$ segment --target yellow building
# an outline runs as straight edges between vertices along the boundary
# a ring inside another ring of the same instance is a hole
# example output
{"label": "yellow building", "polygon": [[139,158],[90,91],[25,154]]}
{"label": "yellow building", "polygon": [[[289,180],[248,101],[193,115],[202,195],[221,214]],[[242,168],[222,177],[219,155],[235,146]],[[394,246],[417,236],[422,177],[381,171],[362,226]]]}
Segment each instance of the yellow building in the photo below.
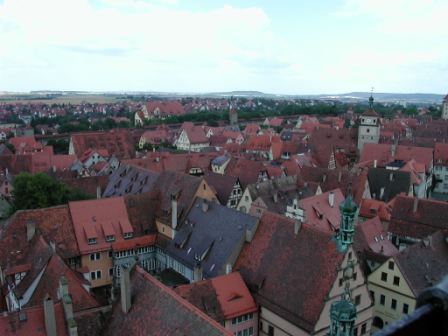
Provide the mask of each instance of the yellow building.
{"label": "yellow building", "polygon": [[416,305],[416,300],[419,295],[425,288],[433,285],[443,278],[448,272],[448,246],[442,233],[439,232],[419,243],[416,243],[399,254],[390,258],[378,268],[368,276],[368,286],[371,296],[374,300],[374,311],[373,330],[382,328],[393,321],[403,318],[404,315],[412,313]]}

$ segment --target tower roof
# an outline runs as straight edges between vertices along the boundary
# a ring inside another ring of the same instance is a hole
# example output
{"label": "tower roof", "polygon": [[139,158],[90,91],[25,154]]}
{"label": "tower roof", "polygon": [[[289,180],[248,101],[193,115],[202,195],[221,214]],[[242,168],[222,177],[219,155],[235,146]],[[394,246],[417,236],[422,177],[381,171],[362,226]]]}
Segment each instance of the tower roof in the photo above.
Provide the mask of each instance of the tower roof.
{"label": "tower roof", "polygon": [[373,105],[374,99],[372,95],[369,98],[369,106],[368,110],[367,110],[361,115],[366,116],[379,117],[379,116],[375,111],[373,107]]}
{"label": "tower roof", "polygon": [[340,204],[340,208],[341,212],[354,212],[357,210],[357,206],[355,202],[353,200],[351,195],[348,195],[345,200]]}

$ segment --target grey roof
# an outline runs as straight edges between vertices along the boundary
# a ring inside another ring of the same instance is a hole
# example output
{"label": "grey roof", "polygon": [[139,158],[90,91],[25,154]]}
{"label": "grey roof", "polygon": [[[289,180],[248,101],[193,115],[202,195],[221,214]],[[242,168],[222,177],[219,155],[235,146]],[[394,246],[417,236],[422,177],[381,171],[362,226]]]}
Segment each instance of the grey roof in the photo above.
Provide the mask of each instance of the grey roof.
{"label": "grey roof", "polygon": [[239,183],[241,188],[241,184],[238,178],[233,176],[214,173],[212,172],[206,172],[204,178],[208,184],[214,188],[217,194],[218,199],[222,205],[226,205],[228,201],[234,187],[236,183]]}
{"label": "grey roof", "polygon": [[288,190],[297,188],[297,175],[292,175],[290,176],[284,176],[265,181],[264,182],[251,184],[247,186],[249,193],[254,201],[258,196],[271,194],[275,190]]}
{"label": "grey roof", "polygon": [[409,191],[411,184],[410,172],[395,171],[382,168],[370,168],[368,172],[368,180],[371,194],[374,199],[383,201],[388,202],[394,198],[397,195],[403,192],[407,194]]}
{"label": "grey roof", "polygon": [[233,264],[241,249],[246,238],[246,230],[254,233],[258,224],[258,218],[246,214],[226,207],[218,204],[209,202],[207,211],[204,212],[202,206],[204,199],[197,198],[188,214],[182,224],[174,239],[168,244],[166,252],[183,264],[191,269],[195,266],[195,258],[201,257],[209,248],[209,251],[202,260],[203,274],[205,278],[210,278],[223,273],[227,263]]}
{"label": "grey roof", "polygon": [[213,159],[211,162],[212,165],[221,166],[226,162],[229,160],[229,156],[226,154],[219,156]]}
{"label": "grey roof", "polygon": [[109,177],[109,182],[103,194],[103,197],[121,196],[128,195],[133,195],[146,192],[152,189],[160,174],[159,173],[139,168],[129,165],[120,165]]}

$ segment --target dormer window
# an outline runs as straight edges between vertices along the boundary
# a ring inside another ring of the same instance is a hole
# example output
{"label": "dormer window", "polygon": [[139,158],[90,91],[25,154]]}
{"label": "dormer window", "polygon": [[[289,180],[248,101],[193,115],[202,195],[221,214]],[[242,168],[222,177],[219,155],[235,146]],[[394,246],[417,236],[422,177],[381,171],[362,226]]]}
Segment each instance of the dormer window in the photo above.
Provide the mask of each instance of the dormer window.
{"label": "dormer window", "polygon": [[89,238],[88,241],[89,246],[90,245],[98,243],[97,242],[96,238]]}
{"label": "dormer window", "polygon": [[107,235],[105,240],[107,241],[105,242],[110,242],[115,241],[115,236],[113,235]]}
{"label": "dormer window", "polygon": [[123,235],[124,239],[129,239],[133,237],[133,233],[131,232],[125,232]]}

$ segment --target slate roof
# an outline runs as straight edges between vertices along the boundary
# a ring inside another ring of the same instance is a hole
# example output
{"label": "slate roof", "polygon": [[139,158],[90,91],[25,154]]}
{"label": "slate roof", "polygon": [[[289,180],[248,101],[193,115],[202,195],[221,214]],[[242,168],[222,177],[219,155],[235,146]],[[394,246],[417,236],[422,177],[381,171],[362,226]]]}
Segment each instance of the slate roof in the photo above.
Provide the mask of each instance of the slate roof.
{"label": "slate roof", "polygon": [[404,276],[408,284],[416,297],[426,288],[436,284],[445,277],[448,269],[448,245],[446,241],[446,235],[439,231],[430,236],[427,240],[417,243],[407,248],[399,254],[394,257],[397,264]]}
{"label": "slate roof", "polygon": [[330,234],[313,229],[305,224],[301,228],[298,235],[294,234],[294,220],[267,212],[262,217],[256,235],[251,243],[245,245],[236,263],[234,269],[240,272],[248,286],[253,292],[257,302],[285,319],[309,332],[313,330],[321,314],[325,302],[325,298],[334,283],[337,276],[336,266],[341,264],[344,255],[337,252]]}
{"label": "slate roof", "polygon": [[140,194],[152,190],[156,181],[160,174],[156,172],[151,171],[127,164],[121,164],[108,178],[108,182],[103,193],[103,197],[107,197],[129,195]]}
{"label": "slate roof", "polygon": [[234,187],[237,182],[239,182],[238,178],[233,176],[214,173],[213,172],[209,172],[204,175],[204,178],[209,185],[214,188],[217,194],[218,199],[222,205],[226,205],[228,201]]}
{"label": "slate roof", "polygon": [[108,183],[108,176],[92,176],[80,178],[64,178],[59,181],[63,183],[67,186],[71,188],[79,190],[93,197],[97,197],[97,187],[101,188],[100,189],[100,197],[103,193]]}
{"label": "slate roof", "polygon": [[238,252],[246,238],[246,231],[254,232],[258,224],[258,218],[253,217],[244,213],[226,207],[213,202],[207,202],[208,206],[207,211],[203,211],[202,207],[204,200],[200,198],[196,198],[195,202],[186,216],[174,238],[169,244],[166,249],[166,253],[176,259],[189,268],[193,269],[196,262],[194,258],[201,257],[209,249],[202,261],[203,275],[206,279],[218,275],[223,274],[227,263],[234,264],[232,259]]}
{"label": "slate roof", "polygon": [[132,307],[128,313],[124,314],[119,304],[116,304],[113,308],[111,319],[104,331],[104,335],[127,335],[131,336],[144,335],[195,335],[199,336],[228,335],[232,334],[193,305],[182,298],[172,290],[159,282],[140,268],[136,267],[131,279],[132,291]]}
{"label": "slate roof", "polygon": [[[386,202],[386,203],[393,199],[397,195],[401,193],[408,194],[411,186],[411,177],[409,172],[398,171],[394,171],[383,168],[370,168],[368,171],[368,178],[370,190],[371,194],[374,199]],[[380,191],[383,190],[383,193]]]}
{"label": "slate roof", "polygon": [[392,211],[391,218],[388,230],[392,233],[403,237],[408,236],[418,239],[422,239],[440,230],[448,233],[448,223],[445,216],[448,214],[448,202],[426,199],[420,199],[418,200],[416,212],[413,211],[415,198],[406,196],[398,195],[395,199]]}
{"label": "slate roof", "polygon": [[227,275],[218,276],[209,280],[204,280],[186,285],[178,286],[175,290],[178,294],[201,310],[216,321],[220,322],[249,313],[257,311],[257,306],[243,280],[241,276],[238,272],[234,272]]}

